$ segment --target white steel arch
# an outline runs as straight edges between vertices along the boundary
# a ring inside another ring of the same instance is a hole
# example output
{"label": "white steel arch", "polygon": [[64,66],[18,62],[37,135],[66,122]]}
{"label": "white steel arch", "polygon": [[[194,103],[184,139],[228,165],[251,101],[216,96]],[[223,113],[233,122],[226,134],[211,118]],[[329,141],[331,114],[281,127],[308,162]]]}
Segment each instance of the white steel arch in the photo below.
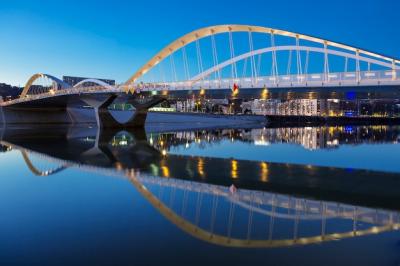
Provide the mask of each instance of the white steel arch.
{"label": "white steel arch", "polygon": [[[369,63],[389,68],[392,69],[392,64],[386,62],[363,56],[358,56],[354,54],[344,52],[335,50],[308,46],[300,46],[288,45],[286,46],[280,46],[264,48],[248,52],[227,60],[215,66],[210,68],[203,72],[191,78],[192,84],[200,80],[205,78],[213,73],[244,59],[253,57],[254,56],[272,52],[281,51],[290,51],[294,50],[314,52],[323,54],[327,53],[331,55],[341,56],[347,58],[358,60]],[[395,69],[399,70],[400,66],[395,66]]]}
{"label": "white steel arch", "polygon": [[24,98],[28,93],[30,88],[34,82],[35,81],[40,78],[48,78],[56,83],[61,86],[61,89],[65,89],[71,87],[70,85],[59,79],[51,75],[47,74],[39,73],[35,73],[37,74],[32,75],[25,85],[23,90],[20,95],[21,98]]}
{"label": "white steel arch", "polygon": [[116,89],[113,86],[105,82],[98,79],[87,79],[83,80],[74,85],[73,87],[76,88],[84,84],[85,83],[94,83],[107,89],[111,90]]}
{"label": "white steel arch", "polygon": [[316,43],[323,44],[325,48],[329,46],[353,52],[358,56],[364,55],[388,62],[393,66],[400,63],[400,60],[362,49],[339,43],[303,34],[282,30],[258,26],[242,25],[220,25],[202,28],[194,31],[179,38],[164,48],[152,58],[144,65],[140,69],[134,73],[126,83],[128,85],[134,83],[139,78],[146,73],[160,62],[181,48],[200,39],[210,36],[223,33],[242,32],[247,32],[262,33],[274,35],[279,35],[293,38],[297,40],[304,40]]}

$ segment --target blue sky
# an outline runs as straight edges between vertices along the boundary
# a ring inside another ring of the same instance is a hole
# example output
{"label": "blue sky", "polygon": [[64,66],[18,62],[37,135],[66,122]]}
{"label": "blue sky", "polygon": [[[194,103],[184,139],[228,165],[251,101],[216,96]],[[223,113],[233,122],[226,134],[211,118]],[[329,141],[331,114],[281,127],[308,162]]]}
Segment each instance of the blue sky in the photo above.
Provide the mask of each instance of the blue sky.
{"label": "blue sky", "polygon": [[195,29],[216,24],[250,24],[284,29],[325,38],[375,51],[395,57],[400,57],[400,29],[398,19],[399,1],[394,0],[334,1],[260,1],[253,0],[239,1],[217,1],[213,0],[195,1],[117,1],[10,1],[0,0],[0,82],[22,85],[33,73],[40,72],[52,74],[56,76],[73,75],[115,79],[119,82],[127,80],[132,73],[166,45],[180,36]]}

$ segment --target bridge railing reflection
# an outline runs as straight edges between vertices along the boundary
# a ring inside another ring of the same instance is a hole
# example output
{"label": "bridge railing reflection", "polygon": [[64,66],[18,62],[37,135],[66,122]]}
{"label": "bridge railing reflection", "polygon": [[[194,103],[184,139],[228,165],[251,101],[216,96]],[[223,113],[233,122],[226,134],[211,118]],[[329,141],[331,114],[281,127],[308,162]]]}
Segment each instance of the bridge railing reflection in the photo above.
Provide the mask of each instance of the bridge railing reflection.
{"label": "bridge railing reflection", "polygon": [[244,190],[240,189],[233,193],[226,187],[173,179],[145,176],[137,173],[130,177],[140,184],[139,190],[151,193],[150,202],[175,224],[183,230],[200,239],[219,245],[242,247],[277,247],[310,244],[372,234],[399,229],[400,217],[398,212],[394,212],[360,207],[338,203],[313,200],[273,193]]}

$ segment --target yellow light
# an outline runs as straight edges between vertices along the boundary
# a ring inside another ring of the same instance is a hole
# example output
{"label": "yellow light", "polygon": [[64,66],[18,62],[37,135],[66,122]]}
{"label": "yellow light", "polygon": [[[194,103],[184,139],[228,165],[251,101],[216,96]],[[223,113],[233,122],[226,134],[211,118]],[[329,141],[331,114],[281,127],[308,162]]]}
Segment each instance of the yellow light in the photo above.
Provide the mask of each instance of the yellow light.
{"label": "yellow light", "polygon": [[122,170],[123,168],[122,164],[119,162],[118,161],[115,165],[115,168],[118,170]]}
{"label": "yellow light", "polygon": [[238,178],[238,162],[236,160],[232,160],[231,163],[231,177],[234,179]]}
{"label": "yellow light", "polygon": [[205,89],[201,89],[200,91],[200,95],[203,95],[201,96],[205,95]]}
{"label": "yellow light", "polygon": [[261,95],[262,99],[264,99],[268,98],[268,94],[269,92],[267,88],[265,87],[262,92]]}
{"label": "yellow light", "polygon": [[164,148],[162,151],[162,155],[165,156],[167,155],[167,152]]}
{"label": "yellow light", "polygon": [[55,90],[54,89],[50,89],[49,92],[52,96],[53,95],[55,94]]}
{"label": "yellow light", "polygon": [[203,177],[204,175],[204,160],[201,158],[199,158],[197,166],[197,168],[199,175]]}
{"label": "yellow light", "polygon": [[166,166],[162,166],[161,169],[163,173],[164,178],[165,177],[169,177],[170,175],[169,168]]}
{"label": "yellow light", "polygon": [[261,169],[261,181],[264,182],[268,182],[268,171],[269,173],[268,164],[266,162],[262,162],[260,163]]}

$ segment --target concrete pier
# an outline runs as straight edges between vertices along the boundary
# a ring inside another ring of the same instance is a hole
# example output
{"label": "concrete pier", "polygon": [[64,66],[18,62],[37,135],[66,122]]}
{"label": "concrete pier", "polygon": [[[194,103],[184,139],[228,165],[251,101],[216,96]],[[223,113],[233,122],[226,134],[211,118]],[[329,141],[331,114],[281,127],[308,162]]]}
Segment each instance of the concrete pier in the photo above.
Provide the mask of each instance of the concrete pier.
{"label": "concrete pier", "polygon": [[[46,125],[50,124],[59,125],[98,125],[95,109],[91,108],[68,108],[64,109],[56,108],[38,108],[26,109],[0,108],[0,125]],[[148,112],[146,120],[146,127],[149,126],[153,128],[163,128],[166,124],[173,125],[175,129],[184,129],[188,127],[192,128],[219,127],[231,127],[248,125],[263,126],[266,124],[266,117],[259,115],[226,115],[195,113],[171,112]],[[126,123],[135,115],[135,111],[116,111],[110,110],[110,115],[117,121],[122,124]]]}

